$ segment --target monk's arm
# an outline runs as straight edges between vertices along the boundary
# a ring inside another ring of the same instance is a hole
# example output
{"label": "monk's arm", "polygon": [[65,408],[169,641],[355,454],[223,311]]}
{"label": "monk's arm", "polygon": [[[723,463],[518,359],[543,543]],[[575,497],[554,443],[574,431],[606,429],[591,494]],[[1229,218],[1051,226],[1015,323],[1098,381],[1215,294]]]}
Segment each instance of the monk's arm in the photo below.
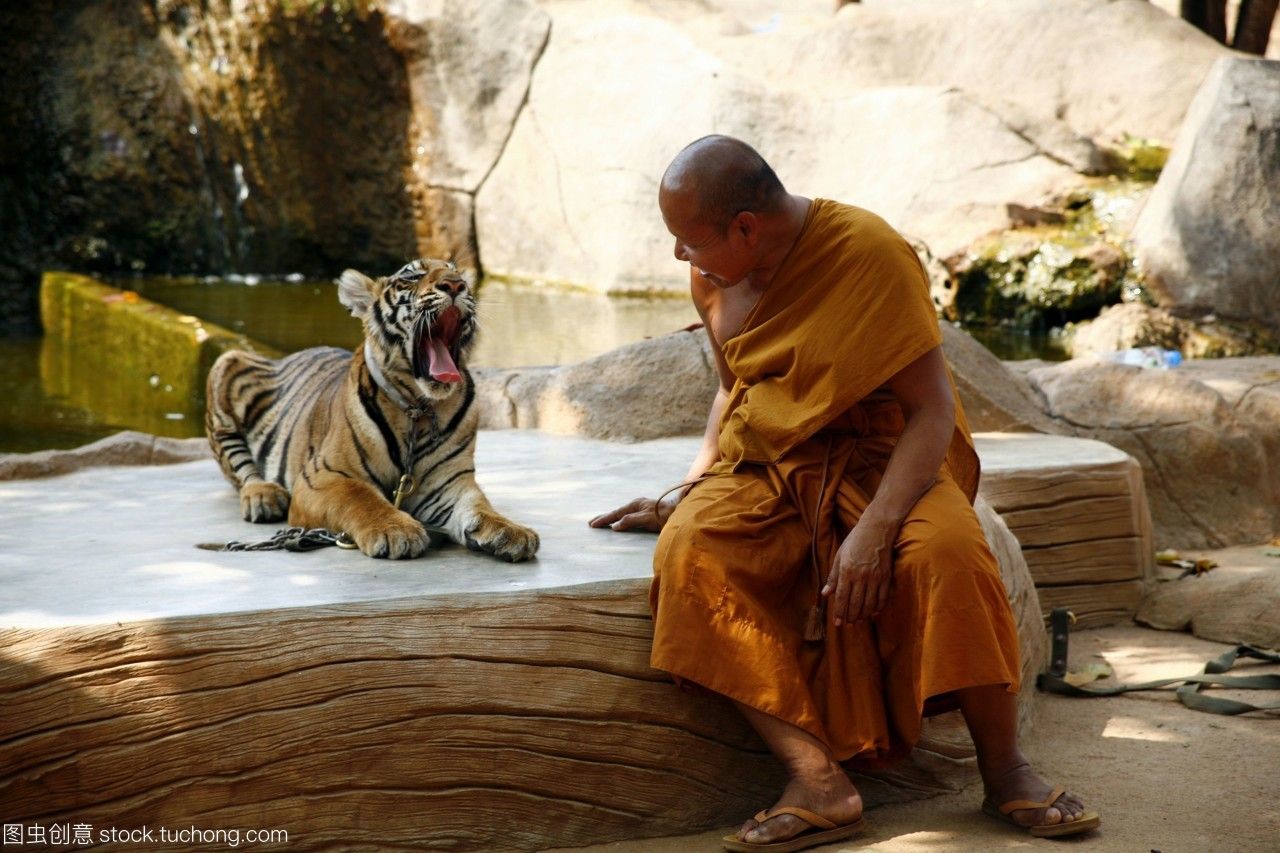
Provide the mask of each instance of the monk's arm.
{"label": "monk's arm", "polygon": [[719,425],[734,379],[717,341],[712,333],[707,300],[710,286],[700,280],[696,273],[692,273],[691,289],[693,300],[711,345],[719,382],[708,416],[702,444],[679,487],[671,489],[657,500],[646,498],[637,498],[613,511],[601,514],[587,522],[594,528],[610,527],[615,530],[659,530],[694,481],[701,477],[719,458]]}
{"label": "monk's arm", "polygon": [[887,385],[901,406],[905,421],[904,430],[896,445],[876,494],[861,517],[863,521],[890,526],[895,534],[915,504],[934,483],[951,442],[955,426],[954,399],[940,345],[920,357],[889,379]]}
{"label": "monk's arm", "polygon": [[892,376],[886,384],[897,398],[906,422],[875,495],[840,547],[823,593],[827,595],[836,624],[875,616],[887,601],[892,577],[892,551],[899,529],[914,505],[935,482],[951,440],[955,425],[954,399],[940,346],[934,348]]}

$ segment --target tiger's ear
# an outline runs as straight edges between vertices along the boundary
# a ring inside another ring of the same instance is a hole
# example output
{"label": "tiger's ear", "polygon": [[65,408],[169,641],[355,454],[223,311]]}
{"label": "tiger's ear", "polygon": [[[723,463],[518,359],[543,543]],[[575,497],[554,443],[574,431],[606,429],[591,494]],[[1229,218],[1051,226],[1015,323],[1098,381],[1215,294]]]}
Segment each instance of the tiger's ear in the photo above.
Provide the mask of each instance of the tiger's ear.
{"label": "tiger's ear", "polygon": [[373,302],[382,291],[382,285],[377,281],[353,269],[345,269],[338,280],[338,294],[340,302],[348,309],[353,316],[362,319],[368,314]]}

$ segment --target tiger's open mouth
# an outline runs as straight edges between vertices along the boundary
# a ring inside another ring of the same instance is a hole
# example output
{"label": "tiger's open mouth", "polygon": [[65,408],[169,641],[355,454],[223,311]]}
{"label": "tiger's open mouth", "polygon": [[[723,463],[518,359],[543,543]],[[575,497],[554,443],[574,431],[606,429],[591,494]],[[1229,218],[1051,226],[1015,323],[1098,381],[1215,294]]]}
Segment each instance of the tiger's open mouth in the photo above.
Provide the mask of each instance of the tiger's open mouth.
{"label": "tiger's open mouth", "polygon": [[426,311],[416,325],[414,347],[413,371],[416,378],[423,379],[427,378],[444,383],[457,383],[463,379],[456,362],[462,323],[462,313],[456,305],[452,305],[437,313],[433,320],[428,321]]}

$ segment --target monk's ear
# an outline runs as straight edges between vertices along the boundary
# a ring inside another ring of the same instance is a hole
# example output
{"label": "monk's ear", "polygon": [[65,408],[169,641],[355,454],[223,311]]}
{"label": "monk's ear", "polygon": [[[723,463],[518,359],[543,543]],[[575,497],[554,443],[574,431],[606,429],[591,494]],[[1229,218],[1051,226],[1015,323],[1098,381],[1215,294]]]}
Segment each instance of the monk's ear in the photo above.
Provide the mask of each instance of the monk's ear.
{"label": "monk's ear", "polygon": [[758,237],[760,224],[758,216],[750,211],[740,211],[733,219],[730,224],[730,233],[735,233],[747,243],[752,245]]}
{"label": "monk's ear", "polygon": [[340,302],[347,308],[354,317],[362,319],[367,315],[374,301],[380,294],[383,288],[383,280],[375,280],[353,269],[345,269],[338,281],[338,294]]}

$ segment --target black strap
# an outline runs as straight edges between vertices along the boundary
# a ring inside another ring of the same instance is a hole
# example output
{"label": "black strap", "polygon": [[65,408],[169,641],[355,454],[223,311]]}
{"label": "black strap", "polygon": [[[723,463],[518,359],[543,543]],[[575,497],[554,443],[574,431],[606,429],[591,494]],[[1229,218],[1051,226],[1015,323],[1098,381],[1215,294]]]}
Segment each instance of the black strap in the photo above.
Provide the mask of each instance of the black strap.
{"label": "black strap", "polygon": [[[1280,654],[1248,645],[1241,645],[1208,662],[1201,674],[1182,677],[1161,679],[1132,685],[1098,686],[1076,686],[1064,680],[1069,616],[1065,608],[1055,608],[1050,614],[1053,648],[1050,670],[1037,676],[1037,687],[1045,692],[1074,697],[1114,696],[1129,692],[1156,689],[1178,684],[1175,693],[1183,705],[1196,710],[1223,715],[1236,715],[1259,711],[1280,710],[1280,702],[1255,705],[1230,699],[1204,695],[1201,691],[1207,686],[1218,686],[1236,689],[1280,690],[1280,673],[1248,676],[1229,676],[1220,674],[1229,671],[1240,658],[1251,658],[1273,663],[1280,663]],[[1062,672],[1056,672],[1061,662]]]}
{"label": "black strap", "polygon": [[1069,625],[1072,614],[1066,608],[1058,607],[1051,610],[1050,616],[1051,650],[1050,666],[1048,674],[1057,677],[1064,676],[1067,672]]}

